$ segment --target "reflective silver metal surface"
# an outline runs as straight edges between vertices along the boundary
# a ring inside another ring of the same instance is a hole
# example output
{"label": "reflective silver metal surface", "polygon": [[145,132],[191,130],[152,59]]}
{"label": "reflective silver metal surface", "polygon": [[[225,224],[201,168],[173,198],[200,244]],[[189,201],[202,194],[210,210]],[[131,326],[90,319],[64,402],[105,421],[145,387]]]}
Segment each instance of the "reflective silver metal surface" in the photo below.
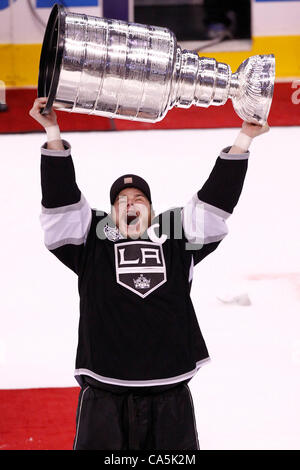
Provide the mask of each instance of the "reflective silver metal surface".
{"label": "reflective silver metal surface", "polygon": [[161,121],[172,107],[188,108],[193,105],[203,107],[224,105],[230,97],[236,112],[243,120],[261,124],[266,122],[272,101],[275,76],[275,60],[273,55],[252,56],[240,65],[236,73],[232,74],[229,64],[217,62],[214,58],[200,57],[196,53],[180,49],[173,33],[165,28],[136,24],[72,13],[59,9],[60,21],[59,28],[63,28],[63,42],[62,55],[57,84],[53,98],[53,108],[66,111],[141,121],[154,122]]}

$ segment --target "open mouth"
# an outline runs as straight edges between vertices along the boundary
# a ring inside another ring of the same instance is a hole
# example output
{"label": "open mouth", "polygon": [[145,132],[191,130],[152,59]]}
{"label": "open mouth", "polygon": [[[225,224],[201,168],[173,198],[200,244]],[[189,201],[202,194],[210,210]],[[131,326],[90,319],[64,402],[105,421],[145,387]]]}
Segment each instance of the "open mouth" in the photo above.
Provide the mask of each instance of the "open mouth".
{"label": "open mouth", "polygon": [[127,214],[126,218],[126,222],[128,226],[131,225],[135,225],[137,224],[139,220],[139,216],[135,214],[133,215],[131,215]]}

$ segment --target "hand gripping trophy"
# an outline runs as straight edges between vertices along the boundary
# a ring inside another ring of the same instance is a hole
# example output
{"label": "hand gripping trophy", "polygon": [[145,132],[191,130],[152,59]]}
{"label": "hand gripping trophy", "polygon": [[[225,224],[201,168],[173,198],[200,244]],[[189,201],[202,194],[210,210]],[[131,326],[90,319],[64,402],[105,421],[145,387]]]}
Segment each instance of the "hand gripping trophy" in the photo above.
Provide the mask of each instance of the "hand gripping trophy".
{"label": "hand gripping trophy", "polygon": [[44,37],[40,60],[38,86],[38,97],[48,97],[47,104],[42,112],[47,114],[52,106],[58,110],[154,123],[162,120],[172,107],[188,108],[193,105],[203,107],[224,105],[229,97],[232,101],[235,111],[242,120],[252,123],[263,125],[267,120],[272,100],[275,76],[275,59],[273,54],[251,56],[240,65],[236,73],[232,73],[229,65],[218,62],[213,58],[201,57],[196,53],[181,49],[178,45],[174,34],[166,28],[130,23],[67,12],[57,3],[51,11]]}

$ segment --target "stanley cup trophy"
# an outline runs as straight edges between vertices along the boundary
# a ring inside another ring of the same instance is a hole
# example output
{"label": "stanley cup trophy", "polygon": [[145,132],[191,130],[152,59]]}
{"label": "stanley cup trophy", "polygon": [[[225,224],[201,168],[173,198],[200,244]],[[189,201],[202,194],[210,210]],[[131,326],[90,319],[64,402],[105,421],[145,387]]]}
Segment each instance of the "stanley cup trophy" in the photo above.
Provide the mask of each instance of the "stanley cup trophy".
{"label": "stanley cup trophy", "polygon": [[248,122],[263,125],[267,120],[272,100],[275,76],[275,59],[273,55],[258,55],[250,57],[241,64],[234,74],[228,64],[218,62],[213,58],[201,57],[196,53],[184,50],[179,47],[173,33],[166,28],[137,24],[67,12],[57,3],[52,9],[45,32],[40,60],[38,86],[38,97],[48,97],[47,104],[42,112],[47,114],[52,106],[58,110],[154,123],[162,120],[172,107],[188,108],[193,105],[203,107],[224,105],[229,97],[239,118]]}

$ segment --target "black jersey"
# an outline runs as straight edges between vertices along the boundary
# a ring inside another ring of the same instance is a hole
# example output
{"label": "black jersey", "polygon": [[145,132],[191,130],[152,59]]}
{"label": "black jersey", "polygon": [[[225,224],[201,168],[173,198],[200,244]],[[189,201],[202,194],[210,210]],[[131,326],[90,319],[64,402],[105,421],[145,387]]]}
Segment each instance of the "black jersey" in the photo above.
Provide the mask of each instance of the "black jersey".
{"label": "black jersey", "polygon": [[122,386],[159,386],[175,383],[191,378],[209,358],[207,347],[201,333],[190,295],[194,267],[210,253],[214,251],[228,232],[226,220],[233,211],[241,192],[247,168],[249,152],[238,155],[228,154],[229,147],[221,152],[207,181],[185,206],[173,208],[155,217],[146,232],[137,240],[125,239],[118,230],[108,213],[91,208],[77,186],[70,145],[64,141],[65,151],[48,150],[45,144],[42,148],[41,168],[42,200],[41,222],[45,235],[45,245],[53,254],[77,275],[80,301],[80,313],[75,375],[80,384],[80,376],[89,376],[103,383]]}

